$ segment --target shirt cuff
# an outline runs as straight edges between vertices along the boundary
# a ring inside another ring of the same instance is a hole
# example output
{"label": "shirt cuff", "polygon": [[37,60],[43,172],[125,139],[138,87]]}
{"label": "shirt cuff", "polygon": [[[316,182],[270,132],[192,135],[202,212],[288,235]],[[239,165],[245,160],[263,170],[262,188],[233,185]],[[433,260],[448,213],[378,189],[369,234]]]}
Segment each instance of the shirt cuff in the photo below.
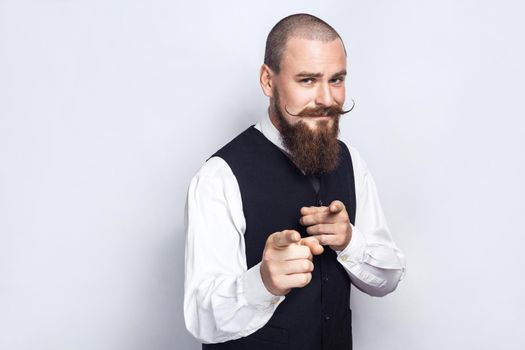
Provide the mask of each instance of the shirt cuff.
{"label": "shirt cuff", "polygon": [[281,303],[285,298],[285,296],[276,296],[270,293],[264,285],[260,272],[260,267],[261,263],[258,264],[247,270],[244,275],[243,284],[244,295],[246,300],[249,305],[253,305],[258,308],[262,308],[275,307]]}
{"label": "shirt cuff", "polygon": [[346,248],[341,251],[336,251],[338,256],[338,260],[347,264],[350,262],[356,263],[360,263],[364,261],[364,257],[366,248],[366,241],[362,232],[358,230],[352,225],[352,236],[350,241]]}

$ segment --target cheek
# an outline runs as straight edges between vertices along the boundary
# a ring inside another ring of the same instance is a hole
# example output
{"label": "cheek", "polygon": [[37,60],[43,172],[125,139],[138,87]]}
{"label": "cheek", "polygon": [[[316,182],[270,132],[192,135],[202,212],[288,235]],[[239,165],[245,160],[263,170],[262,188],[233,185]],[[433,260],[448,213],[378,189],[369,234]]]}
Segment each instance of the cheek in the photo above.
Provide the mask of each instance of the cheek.
{"label": "cheek", "polygon": [[339,89],[337,89],[333,92],[333,96],[334,100],[341,104],[343,104],[345,100],[345,88],[343,87]]}
{"label": "cheek", "polygon": [[302,108],[312,103],[315,99],[315,94],[314,89],[299,89],[287,92],[287,96],[286,105],[290,107],[297,108]]}

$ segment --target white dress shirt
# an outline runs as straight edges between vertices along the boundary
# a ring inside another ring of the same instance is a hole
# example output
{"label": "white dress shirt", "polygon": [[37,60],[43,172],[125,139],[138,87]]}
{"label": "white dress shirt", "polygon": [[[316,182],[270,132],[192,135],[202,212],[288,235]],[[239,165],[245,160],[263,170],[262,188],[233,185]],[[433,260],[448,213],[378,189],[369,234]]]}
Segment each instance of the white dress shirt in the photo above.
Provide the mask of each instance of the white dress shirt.
{"label": "white dress shirt", "polygon": [[[244,236],[246,225],[239,186],[231,169],[222,158],[212,157],[206,162],[192,179],[189,187],[186,205],[186,231],[184,314],[187,330],[203,343],[216,343],[240,338],[251,334],[264,326],[285,296],[274,296],[264,286],[260,273],[260,263],[247,270]],[[355,223],[352,227],[352,239],[343,251],[337,252],[337,259],[348,272],[351,282],[361,291],[374,296],[383,296],[393,291],[405,273],[405,258],[393,241],[382,210],[374,181],[365,163],[355,148],[348,146],[352,160],[357,201]],[[269,140],[281,149],[285,150],[277,130],[267,116],[254,126]]]}

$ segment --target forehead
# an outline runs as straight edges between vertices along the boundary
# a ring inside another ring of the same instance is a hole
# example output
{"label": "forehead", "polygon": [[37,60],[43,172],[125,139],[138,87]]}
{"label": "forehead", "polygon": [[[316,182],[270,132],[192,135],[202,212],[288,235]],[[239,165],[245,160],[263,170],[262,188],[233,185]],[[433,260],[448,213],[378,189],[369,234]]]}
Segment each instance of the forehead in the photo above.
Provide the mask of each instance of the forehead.
{"label": "forehead", "polygon": [[291,37],[287,42],[281,61],[280,68],[282,73],[289,74],[294,74],[302,71],[328,73],[340,71],[346,68],[346,57],[343,45],[340,39],[336,39],[328,42]]}

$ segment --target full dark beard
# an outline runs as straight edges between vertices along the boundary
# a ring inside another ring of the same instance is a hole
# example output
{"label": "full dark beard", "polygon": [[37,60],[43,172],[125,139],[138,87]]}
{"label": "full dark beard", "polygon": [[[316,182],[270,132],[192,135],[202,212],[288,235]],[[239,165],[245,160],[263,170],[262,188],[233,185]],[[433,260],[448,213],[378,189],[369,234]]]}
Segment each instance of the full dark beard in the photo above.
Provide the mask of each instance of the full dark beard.
{"label": "full dark beard", "polygon": [[274,111],[277,117],[280,128],[280,137],[292,160],[306,175],[319,175],[335,170],[339,163],[340,159],[340,145],[337,137],[339,133],[339,115],[332,116],[333,122],[331,126],[328,125],[328,121],[320,121],[316,130],[311,130],[305,122],[299,121],[295,125],[291,125],[284,117],[280,109],[279,96],[276,89],[274,95],[275,100]]}

